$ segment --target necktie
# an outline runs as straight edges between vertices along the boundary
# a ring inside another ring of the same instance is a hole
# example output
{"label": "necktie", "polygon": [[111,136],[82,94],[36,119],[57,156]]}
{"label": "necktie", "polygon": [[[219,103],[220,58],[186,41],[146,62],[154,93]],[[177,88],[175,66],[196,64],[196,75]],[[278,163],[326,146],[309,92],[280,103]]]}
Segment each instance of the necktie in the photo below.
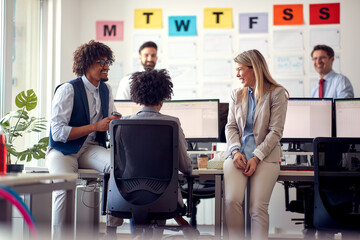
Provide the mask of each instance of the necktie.
{"label": "necktie", "polygon": [[323,98],[323,85],[325,80],[324,79],[320,79],[319,84],[319,98]]}

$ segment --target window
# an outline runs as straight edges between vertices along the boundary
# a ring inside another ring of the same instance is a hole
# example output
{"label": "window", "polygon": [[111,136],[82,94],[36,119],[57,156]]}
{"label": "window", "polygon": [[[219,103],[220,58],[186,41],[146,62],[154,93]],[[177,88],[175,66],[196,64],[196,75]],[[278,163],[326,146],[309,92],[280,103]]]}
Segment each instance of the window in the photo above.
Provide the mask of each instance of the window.
{"label": "window", "polygon": [[[38,97],[38,107],[34,110],[30,112],[31,116],[36,116],[45,115],[41,111],[41,97],[42,75],[41,71],[42,53],[41,48],[42,30],[42,10],[45,0],[0,0],[1,7],[0,14],[0,58],[1,62],[0,67],[0,79],[1,93],[0,104],[1,116],[10,111],[16,108],[14,98],[20,92],[33,88]],[[16,145],[23,145],[28,146],[37,140],[33,136],[25,136],[21,139],[17,139]],[[37,164],[34,160],[30,165]]]}
{"label": "window", "polygon": [[5,66],[5,56],[4,52],[5,48],[5,38],[4,40],[5,34],[5,0],[0,0],[0,116],[3,116],[5,111],[4,107],[5,103],[5,80],[4,82],[5,74],[5,70],[4,72]]}
{"label": "window", "polygon": [[[39,22],[40,18],[39,13],[40,0],[14,0],[13,19],[13,32],[12,77],[12,99],[21,91],[32,88],[38,94],[39,84],[39,68],[40,56],[39,52],[40,26]],[[14,108],[14,101],[12,101],[13,106]]]}

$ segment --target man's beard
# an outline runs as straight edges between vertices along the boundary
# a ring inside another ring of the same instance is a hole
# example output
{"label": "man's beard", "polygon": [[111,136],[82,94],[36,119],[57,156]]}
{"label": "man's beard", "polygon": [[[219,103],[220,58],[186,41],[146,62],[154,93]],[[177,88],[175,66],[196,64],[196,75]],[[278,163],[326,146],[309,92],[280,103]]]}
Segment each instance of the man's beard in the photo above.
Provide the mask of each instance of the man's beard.
{"label": "man's beard", "polygon": [[102,82],[106,82],[110,79],[106,78],[101,78],[100,81]]}
{"label": "man's beard", "polygon": [[[155,62],[147,62],[143,63],[142,64],[143,68],[145,69],[149,69],[153,70],[155,67]],[[146,63],[154,63],[151,65],[147,65]]]}

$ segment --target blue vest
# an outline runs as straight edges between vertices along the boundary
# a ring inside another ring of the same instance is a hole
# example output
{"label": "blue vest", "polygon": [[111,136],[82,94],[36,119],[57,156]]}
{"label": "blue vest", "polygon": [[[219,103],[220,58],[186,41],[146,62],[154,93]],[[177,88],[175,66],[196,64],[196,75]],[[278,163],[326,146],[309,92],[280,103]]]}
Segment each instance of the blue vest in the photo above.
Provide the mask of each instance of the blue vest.
{"label": "blue vest", "polygon": [[[72,114],[69,122],[69,126],[74,127],[78,127],[90,124],[90,119],[89,106],[86,93],[85,87],[83,83],[82,78],[78,78],[67,82],[73,85],[74,91],[74,100]],[[68,141],[65,143],[53,140],[50,128],[49,146],[63,153],[64,155],[77,153],[80,149],[85,141],[87,137],[87,135],[77,139]],[[101,103],[103,118],[108,117],[109,99],[109,91],[105,83],[100,82],[99,88],[99,92]],[[106,132],[96,132],[96,140],[100,146],[106,147]],[[56,91],[60,85],[55,88],[55,93]]]}

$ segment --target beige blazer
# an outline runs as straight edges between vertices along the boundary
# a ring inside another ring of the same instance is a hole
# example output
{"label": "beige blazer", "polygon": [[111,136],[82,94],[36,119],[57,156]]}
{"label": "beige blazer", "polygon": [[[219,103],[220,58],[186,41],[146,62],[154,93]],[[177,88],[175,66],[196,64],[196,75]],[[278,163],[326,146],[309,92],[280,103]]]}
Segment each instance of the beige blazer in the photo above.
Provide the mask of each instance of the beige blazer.
{"label": "beige blazer", "polygon": [[[254,117],[253,130],[256,146],[254,153],[259,159],[268,162],[279,162],[282,155],[280,141],[282,137],[287,109],[287,99],[285,91],[282,87],[276,87],[273,92],[265,93],[257,105]],[[241,141],[246,122],[248,106],[248,91],[244,91],[240,88],[232,91],[229,107],[228,122],[225,129],[225,132],[229,151],[232,147],[237,145],[241,147]]]}

